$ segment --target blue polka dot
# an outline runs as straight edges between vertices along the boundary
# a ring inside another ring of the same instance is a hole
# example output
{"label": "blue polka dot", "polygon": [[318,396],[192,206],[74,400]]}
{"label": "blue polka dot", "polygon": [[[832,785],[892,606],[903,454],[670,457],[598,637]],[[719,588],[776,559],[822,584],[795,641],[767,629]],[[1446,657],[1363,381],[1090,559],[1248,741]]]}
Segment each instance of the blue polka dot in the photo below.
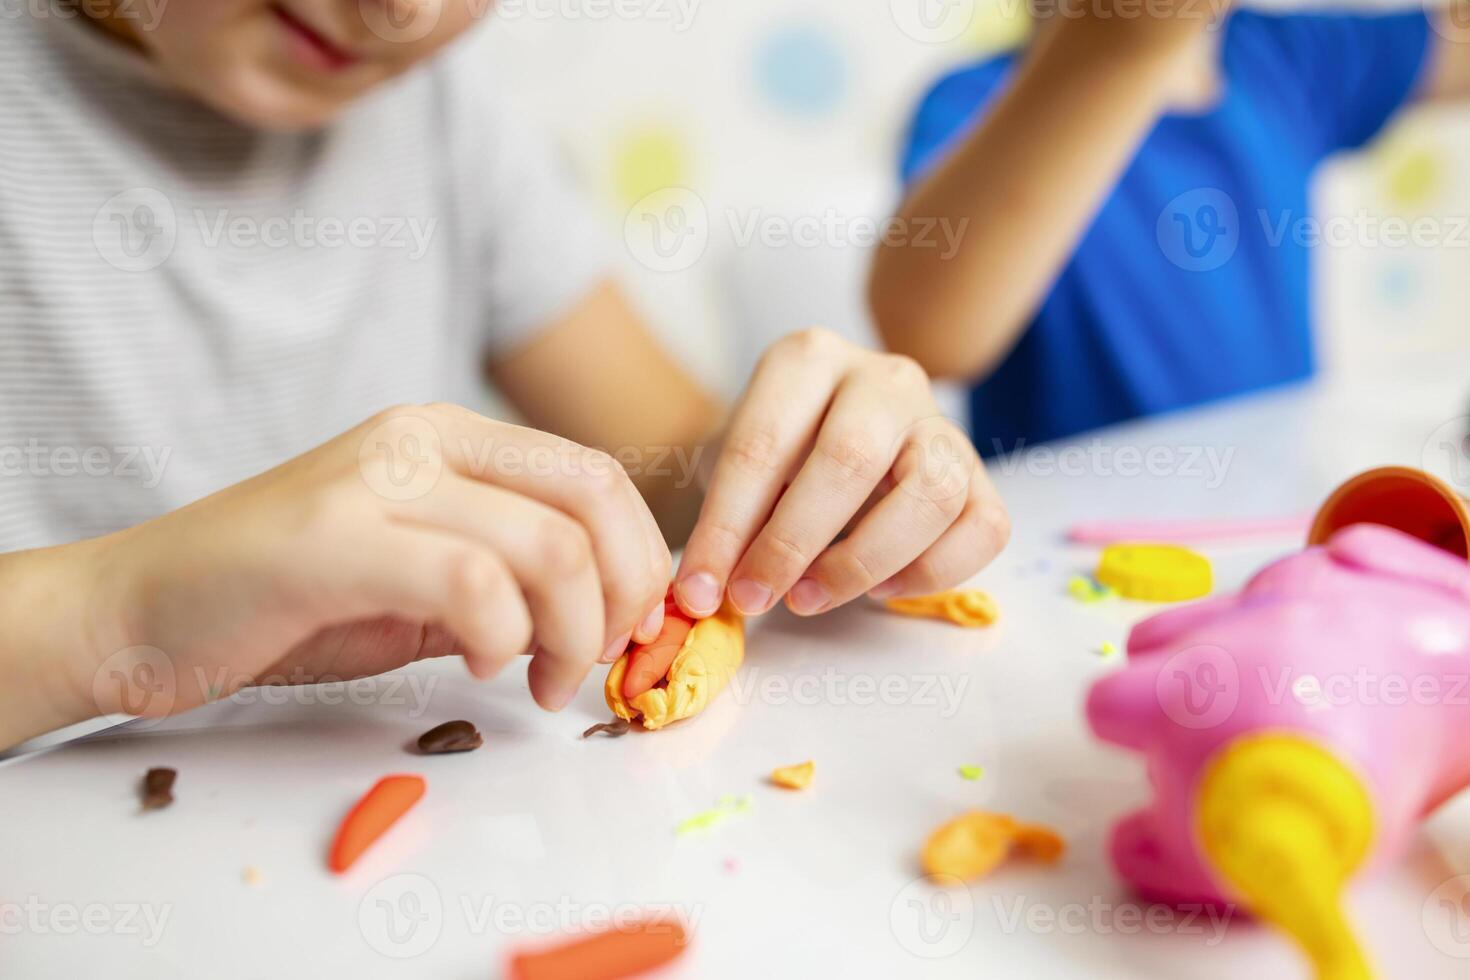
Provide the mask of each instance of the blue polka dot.
{"label": "blue polka dot", "polygon": [[756,66],[760,90],[764,98],[783,111],[807,117],[824,115],[833,111],[842,101],[847,84],[848,68],[844,52],[828,33],[815,27],[797,26],[777,30],[761,44],[757,53]]}

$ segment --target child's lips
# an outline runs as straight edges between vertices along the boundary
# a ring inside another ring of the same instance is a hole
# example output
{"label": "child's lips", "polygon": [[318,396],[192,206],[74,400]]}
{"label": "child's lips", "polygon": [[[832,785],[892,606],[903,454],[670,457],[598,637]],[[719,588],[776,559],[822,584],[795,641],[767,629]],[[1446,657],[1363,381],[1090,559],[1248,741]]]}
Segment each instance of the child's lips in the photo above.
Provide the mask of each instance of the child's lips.
{"label": "child's lips", "polygon": [[310,67],[327,72],[338,72],[351,67],[360,61],[359,57],[334,43],[280,4],[272,4],[270,9],[285,30],[292,53]]}

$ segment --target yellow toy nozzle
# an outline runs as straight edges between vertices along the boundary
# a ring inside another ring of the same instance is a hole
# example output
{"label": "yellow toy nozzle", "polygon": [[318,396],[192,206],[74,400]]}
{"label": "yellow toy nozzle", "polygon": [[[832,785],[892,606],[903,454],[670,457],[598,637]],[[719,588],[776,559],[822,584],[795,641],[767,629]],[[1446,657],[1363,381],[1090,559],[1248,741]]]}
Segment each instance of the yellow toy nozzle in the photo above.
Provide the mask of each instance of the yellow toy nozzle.
{"label": "yellow toy nozzle", "polygon": [[1373,837],[1372,803],[1360,779],[1328,751],[1294,734],[1270,733],[1240,738],[1226,747],[1209,766],[1202,779],[1196,811],[1199,840],[1208,860],[1251,912],[1286,932],[1300,945],[1313,965],[1317,980],[1368,980],[1373,975],[1341,907],[1345,883],[1366,857]]}

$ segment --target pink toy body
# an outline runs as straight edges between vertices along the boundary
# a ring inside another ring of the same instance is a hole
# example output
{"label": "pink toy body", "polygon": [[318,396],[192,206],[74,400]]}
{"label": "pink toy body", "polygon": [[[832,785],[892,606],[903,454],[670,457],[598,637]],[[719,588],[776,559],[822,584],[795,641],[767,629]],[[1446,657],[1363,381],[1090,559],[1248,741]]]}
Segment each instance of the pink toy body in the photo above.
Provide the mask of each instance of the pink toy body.
{"label": "pink toy body", "polygon": [[1328,542],[1279,561],[1259,572],[1238,595],[1215,598],[1157,615],[1135,626],[1128,640],[1128,666],[1094,685],[1086,705],[1089,722],[1100,738],[1144,753],[1155,794],[1153,801],[1114,827],[1111,856],[1119,873],[1145,896],[1165,902],[1228,902],[1197,847],[1194,810],[1201,772],[1221,749],[1239,737],[1267,732],[1293,732],[1318,743],[1356,770],[1374,799],[1373,864],[1397,856],[1420,818],[1470,782],[1470,568],[1464,560],[1389,527],[1361,523],[1335,533]]}

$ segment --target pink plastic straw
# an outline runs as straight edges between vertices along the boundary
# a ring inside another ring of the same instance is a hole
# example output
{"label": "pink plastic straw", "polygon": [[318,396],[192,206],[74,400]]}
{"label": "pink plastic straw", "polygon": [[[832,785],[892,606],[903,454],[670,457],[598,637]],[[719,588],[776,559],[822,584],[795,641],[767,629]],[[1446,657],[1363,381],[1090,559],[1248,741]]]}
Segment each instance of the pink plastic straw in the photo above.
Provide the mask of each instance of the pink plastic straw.
{"label": "pink plastic straw", "polygon": [[1067,532],[1067,539],[1073,543],[1104,545],[1123,541],[1144,541],[1178,543],[1237,540],[1262,537],[1304,535],[1310,525],[1311,514],[1284,517],[1249,519],[1108,521],[1090,522],[1074,525]]}

